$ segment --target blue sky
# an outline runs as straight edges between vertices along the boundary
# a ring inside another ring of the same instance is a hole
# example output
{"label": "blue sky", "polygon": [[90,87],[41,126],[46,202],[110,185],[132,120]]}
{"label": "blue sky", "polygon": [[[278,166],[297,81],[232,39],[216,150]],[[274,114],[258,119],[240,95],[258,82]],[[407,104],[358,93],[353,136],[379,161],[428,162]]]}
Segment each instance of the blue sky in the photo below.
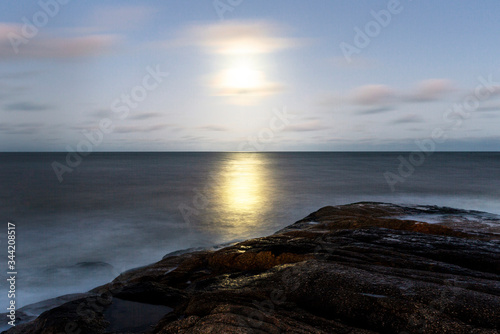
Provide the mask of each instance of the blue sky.
{"label": "blue sky", "polygon": [[431,141],[436,150],[499,150],[500,90],[500,46],[498,40],[500,3],[496,1],[430,1],[425,0],[355,1],[274,1],[242,0],[190,1],[92,1],[45,0],[0,3],[0,151],[152,151],[325,150],[329,151],[418,150],[418,142]]}

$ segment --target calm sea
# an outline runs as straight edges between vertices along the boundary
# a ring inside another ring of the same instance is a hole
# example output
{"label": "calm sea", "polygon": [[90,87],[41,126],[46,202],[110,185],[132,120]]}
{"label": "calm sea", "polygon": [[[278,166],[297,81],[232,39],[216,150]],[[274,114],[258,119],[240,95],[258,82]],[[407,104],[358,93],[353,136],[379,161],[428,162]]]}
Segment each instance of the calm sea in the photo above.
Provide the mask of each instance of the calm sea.
{"label": "calm sea", "polygon": [[[0,220],[0,244],[6,246],[7,221],[16,223],[17,300],[20,306],[63,294],[86,291],[109,281],[122,271],[156,261],[169,252],[190,247],[202,247],[269,234],[300,219],[323,206],[363,201],[379,201],[406,204],[428,204],[486,211],[500,214],[500,153],[435,153],[418,161],[408,153],[94,153],[84,158],[80,165],[62,175],[63,181],[59,181],[52,167],[54,160],[65,165],[66,153],[0,153]],[[7,293],[1,293],[0,305],[7,305]],[[5,253],[4,260],[7,266],[7,247],[2,247]]]}

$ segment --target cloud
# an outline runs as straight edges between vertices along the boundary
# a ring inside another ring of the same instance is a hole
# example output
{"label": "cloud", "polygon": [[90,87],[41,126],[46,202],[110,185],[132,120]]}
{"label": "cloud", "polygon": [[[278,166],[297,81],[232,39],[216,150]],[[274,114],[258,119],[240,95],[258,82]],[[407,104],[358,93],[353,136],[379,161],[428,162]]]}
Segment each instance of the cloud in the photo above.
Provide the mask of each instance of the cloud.
{"label": "cloud", "polygon": [[27,85],[13,84],[13,80],[6,80],[6,82],[0,82],[0,100],[5,100],[3,101],[9,100],[11,101],[16,99],[16,96],[23,95],[23,93],[27,91],[30,88]]}
{"label": "cloud", "polygon": [[493,105],[489,105],[481,106],[475,109],[476,111],[483,112],[500,112],[500,104],[496,105],[495,104]]}
{"label": "cloud", "polygon": [[351,100],[354,104],[363,105],[377,105],[384,104],[388,103],[392,101],[396,93],[389,87],[385,85],[366,85],[354,89],[351,93]]}
{"label": "cloud", "polygon": [[414,114],[408,114],[408,115],[401,117],[393,121],[392,120],[392,124],[409,124],[420,123],[424,122],[424,120],[420,115]]}
{"label": "cloud", "polygon": [[227,96],[232,97],[231,102],[235,104],[251,104],[257,101],[257,97],[262,97],[279,93],[286,87],[283,84],[269,80],[264,72],[255,68],[253,64],[243,62],[242,64],[222,70],[212,76],[211,80],[208,81],[208,85],[212,91],[212,95],[219,96]]}
{"label": "cloud", "polygon": [[500,95],[500,86],[494,86],[493,85],[492,90],[491,96],[494,97],[499,97]]}
{"label": "cloud", "polygon": [[81,122],[77,124],[69,126],[70,129],[76,130],[78,131],[85,130],[89,131],[98,129],[99,127],[99,122],[89,120],[87,121]]}
{"label": "cloud", "polygon": [[491,99],[495,98],[500,97],[500,85],[494,85],[487,88],[488,93],[490,94],[488,98]]}
{"label": "cloud", "polygon": [[435,101],[440,99],[447,94],[452,91],[453,91],[454,87],[452,81],[445,79],[429,79],[420,82],[415,89],[415,91],[410,93],[406,98],[409,102],[422,102]]}
{"label": "cloud", "polygon": [[227,69],[216,74],[211,82],[211,86],[214,90],[214,95],[219,96],[264,96],[278,93],[284,89],[284,85],[276,82],[272,82],[268,80],[263,72],[250,69]]}
{"label": "cloud", "polygon": [[46,104],[42,104],[27,102],[17,102],[19,103],[14,103],[8,104],[4,106],[4,110],[9,111],[44,111],[50,109],[51,106]]}
{"label": "cloud", "polygon": [[0,79],[16,80],[19,79],[31,78],[38,75],[43,72],[39,71],[21,71],[17,72],[9,72],[0,74]]}
{"label": "cloud", "polygon": [[23,37],[22,26],[17,24],[8,24],[0,23],[0,60],[33,59],[68,59],[100,55],[110,51],[120,40],[117,35],[103,34],[95,34],[80,36],[71,36],[71,37],[40,33],[33,38],[27,38]]}
{"label": "cloud", "polygon": [[392,107],[375,107],[377,108],[373,108],[362,110],[357,111],[356,113],[362,115],[366,115],[382,113],[394,110]]}
{"label": "cloud", "polygon": [[120,134],[129,133],[147,133],[156,131],[161,130],[168,127],[170,125],[166,124],[156,124],[158,125],[148,126],[118,126],[114,128],[113,133],[122,133]]}
{"label": "cloud", "polygon": [[316,98],[316,102],[319,106],[326,107],[338,107],[346,104],[346,97],[338,93],[320,93]]}
{"label": "cloud", "polygon": [[[90,116],[100,119],[105,118],[109,118],[113,119],[117,116],[116,113],[115,113],[108,109],[101,109],[90,113]],[[131,116],[130,116],[126,119],[133,120],[145,120],[155,118],[162,116],[162,114],[161,113],[151,112],[145,112],[147,113],[142,113]]]}
{"label": "cloud", "polygon": [[183,141],[199,143],[197,142],[208,142],[213,141],[213,139],[209,137],[201,136],[185,135],[181,137]]}
{"label": "cloud", "polygon": [[318,120],[313,120],[315,121],[308,121],[302,123],[287,125],[283,131],[294,132],[302,132],[317,131],[322,130],[329,129],[329,127],[324,125],[323,123]]}
{"label": "cloud", "polygon": [[283,30],[281,26],[268,21],[223,21],[225,22],[203,25],[197,25],[189,27],[184,35],[183,44],[192,44],[202,46],[208,53],[229,54],[258,54],[275,52],[284,49],[297,46],[301,44],[298,40],[280,36]]}
{"label": "cloud", "polygon": [[268,20],[251,21],[229,20],[221,22],[206,24],[195,24],[186,28],[178,39],[171,42],[163,43],[166,47],[194,46],[213,56],[220,61],[221,66],[213,73],[204,77],[203,82],[209,89],[211,95],[229,97],[225,100],[231,104],[244,105],[254,104],[262,97],[276,94],[284,90],[285,85],[267,77],[268,73],[263,72],[262,56],[274,53],[289,48],[296,47],[305,44],[299,40],[284,36],[284,27]]}
{"label": "cloud", "polygon": [[218,125],[203,125],[205,126],[200,126],[196,128],[202,130],[215,131],[220,132],[225,131],[229,131],[230,129],[224,126]]}
{"label": "cloud", "polygon": [[103,29],[124,30],[133,29],[137,30],[137,27],[147,23],[155,12],[154,8],[139,5],[135,6],[109,6],[103,5],[95,9],[93,16],[93,22],[96,27],[103,27]]}
{"label": "cloud", "polygon": [[326,95],[317,100],[319,104],[325,106],[358,105],[371,106],[371,109],[358,112],[360,114],[370,114],[390,110],[389,108],[399,105],[410,103],[436,101],[443,99],[446,95],[455,90],[453,82],[447,79],[428,79],[420,82],[411,90],[406,92],[395,89],[387,85],[379,84],[373,84],[356,87],[342,95],[338,93]]}
{"label": "cloud", "polygon": [[0,124],[0,133],[9,134],[24,134],[26,135],[33,134],[39,131],[44,125],[43,123],[37,122],[25,122],[21,123],[4,123]]}
{"label": "cloud", "polygon": [[90,116],[101,119],[104,118],[110,118],[114,116],[114,114],[111,110],[107,109],[99,109],[101,110],[97,110],[90,113],[89,112]]}
{"label": "cloud", "polygon": [[155,118],[163,116],[162,115],[161,113],[151,112],[146,112],[148,113],[143,113],[129,117],[129,119],[134,120],[143,120]]}

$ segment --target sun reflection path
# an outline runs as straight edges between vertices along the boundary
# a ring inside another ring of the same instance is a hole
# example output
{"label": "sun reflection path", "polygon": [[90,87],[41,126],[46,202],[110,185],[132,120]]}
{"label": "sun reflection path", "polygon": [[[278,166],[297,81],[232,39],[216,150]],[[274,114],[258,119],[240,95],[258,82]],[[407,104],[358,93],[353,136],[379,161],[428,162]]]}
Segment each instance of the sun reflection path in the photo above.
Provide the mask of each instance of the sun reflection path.
{"label": "sun reflection path", "polygon": [[227,233],[243,236],[247,234],[251,231],[257,231],[262,227],[264,215],[270,209],[271,203],[270,197],[271,193],[269,169],[266,166],[266,160],[262,154],[244,153],[232,153],[221,167],[219,174],[219,181],[217,189],[217,203],[214,203],[218,208],[222,225],[218,228],[225,227]]}
{"label": "sun reflection path", "polygon": [[265,178],[262,163],[259,156],[255,154],[239,153],[232,156],[236,158],[231,160],[225,165],[223,177],[224,181],[222,185],[222,197],[224,205],[243,212],[251,212],[257,210],[259,204],[263,202],[264,198]]}

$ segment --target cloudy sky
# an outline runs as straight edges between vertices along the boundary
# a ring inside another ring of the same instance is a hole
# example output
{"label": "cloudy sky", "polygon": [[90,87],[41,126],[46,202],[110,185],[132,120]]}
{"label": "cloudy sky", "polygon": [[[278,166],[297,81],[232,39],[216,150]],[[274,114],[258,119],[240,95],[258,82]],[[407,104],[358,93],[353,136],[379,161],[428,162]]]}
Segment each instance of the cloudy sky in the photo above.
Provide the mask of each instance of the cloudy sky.
{"label": "cloudy sky", "polygon": [[115,151],[149,151],[328,150],[416,150],[420,141],[433,141],[437,150],[500,150],[500,46],[498,42],[500,2],[493,0],[476,1],[388,0],[333,1],[260,0],[98,1],[41,0],[37,1],[1,1],[0,6],[0,151],[66,151],[70,150]]}

